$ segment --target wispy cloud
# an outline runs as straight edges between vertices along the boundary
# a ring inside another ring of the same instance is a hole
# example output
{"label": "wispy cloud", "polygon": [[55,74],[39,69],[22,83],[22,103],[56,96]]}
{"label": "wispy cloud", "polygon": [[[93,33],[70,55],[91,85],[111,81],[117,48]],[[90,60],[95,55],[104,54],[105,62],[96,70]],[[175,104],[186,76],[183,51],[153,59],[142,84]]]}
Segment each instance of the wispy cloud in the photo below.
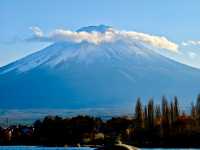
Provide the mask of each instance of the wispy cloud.
{"label": "wispy cloud", "polygon": [[188,43],[186,42],[182,42],[181,45],[184,46],[188,46]]}
{"label": "wispy cloud", "polygon": [[28,28],[34,33],[35,37],[43,37],[44,35],[42,31],[39,27],[36,26]]}
{"label": "wispy cloud", "polygon": [[188,40],[190,41],[182,42],[181,45],[184,46],[192,46],[190,45],[196,46],[200,45],[200,41],[196,40],[198,41],[192,40]]}
{"label": "wispy cloud", "polygon": [[128,41],[135,40],[140,41],[150,45],[157,48],[165,49],[169,50],[173,52],[178,52],[178,45],[175,43],[167,39],[166,37],[162,36],[157,36],[144,33],[137,32],[131,31],[118,30],[111,28],[110,28],[105,32],[104,33],[98,32],[87,32],[81,31],[83,32],[70,31],[72,30],[57,29],[51,32],[46,35],[43,32],[39,27],[31,27],[30,29],[32,30],[33,34],[34,35],[30,38],[26,40],[31,41],[36,41],[49,42],[68,41],[79,42],[77,43],[84,41],[90,42],[95,44],[99,44],[103,42],[113,42],[119,40],[130,40]]}

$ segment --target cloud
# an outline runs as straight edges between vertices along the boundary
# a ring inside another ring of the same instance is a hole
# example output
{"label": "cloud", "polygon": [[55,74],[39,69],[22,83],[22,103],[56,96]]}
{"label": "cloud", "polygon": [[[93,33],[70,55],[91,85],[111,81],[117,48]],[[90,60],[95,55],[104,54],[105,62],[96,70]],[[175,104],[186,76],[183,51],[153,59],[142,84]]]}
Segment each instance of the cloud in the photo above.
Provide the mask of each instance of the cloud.
{"label": "cloud", "polygon": [[200,45],[200,41],[198,41],[190,40],[186,42],[182,42],[181,45],[184,46],[190,46],[191,45],[196,46]]}
{"label": "cloud", "polygon": [[182,42],[181,45],[184,46],[188,46],[188,43],[186,42]]}
{"label": "cloud", "polygon": [[43,37],[44,35],[42,31],[39,27],[33,26],[35,27],[32,27],[28,28],[34,33],[35,37]]}
{"label": "cloud", "polygon": [[151,45],[158,48],[166,49],[170,50],[174,52],[178,52],[178,45],[176,43],[169,41],[166,37],[162,36],[156,36],[143,33],[136,32],[130,31],[129,32],[125,31],[124,33],[123,31],[123,35],[126,37],[127,36],[131,39],[133,39],[138,40]]}
{"label": "cloud", "polygon": [[83,31],[79,32],[68,30],[61,29],[57,29],[51,32],[47,35],[44,35],[42,31],[39,27],[32,27],[29,29],[31,29],[34,35],[30,38],[26,40],[31,41],[36,41],[49,42],[68,41],[76,42],[78,43],[84,41],[90,42],[95,44],[99,44],[103,42],[113,42],[119,40],[123,40],[134,41],[136,40],[152,46],[158,48],[165,49],[169,50],[173,52],[178,52],[178,45],[175,43],[170,41],[165,37],[161,36],[157,36],[143,33],[131,31],[123,31],[110,28],[105,32],[104,33],[100,32],[85,32]]}

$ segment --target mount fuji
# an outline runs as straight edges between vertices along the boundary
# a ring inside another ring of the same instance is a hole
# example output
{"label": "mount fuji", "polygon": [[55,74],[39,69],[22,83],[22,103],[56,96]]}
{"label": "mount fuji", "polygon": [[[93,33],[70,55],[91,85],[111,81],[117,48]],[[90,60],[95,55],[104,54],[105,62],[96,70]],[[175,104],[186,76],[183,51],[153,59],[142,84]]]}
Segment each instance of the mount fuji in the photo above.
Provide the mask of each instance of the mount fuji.
{"label": "mount fuji", "polygon": [[[134,104],[134,100],[139,96],[146,100],[150,97],[158,99],[163,95],[171,97],[176,95],[182,99],[181,103],[185,104],[189,104],[195,96],[200,90],[200,70],[184,65],[168,58],[160,54],[146,43],[135,40],[129,41],[120,39],[112,42],[104,42],[96,44],[85,41],[80,42],[64,41],[57,42],[39,51],[14,62],[5,66],[0,68],[0,107],[4,108],[81,108],[90,107],[94,108],[99,107],[110,107],[114,106],[125,107]],[[99,32],[103,33],[110,27],[104,26],[90,26],[79,29],[77,32]]]}

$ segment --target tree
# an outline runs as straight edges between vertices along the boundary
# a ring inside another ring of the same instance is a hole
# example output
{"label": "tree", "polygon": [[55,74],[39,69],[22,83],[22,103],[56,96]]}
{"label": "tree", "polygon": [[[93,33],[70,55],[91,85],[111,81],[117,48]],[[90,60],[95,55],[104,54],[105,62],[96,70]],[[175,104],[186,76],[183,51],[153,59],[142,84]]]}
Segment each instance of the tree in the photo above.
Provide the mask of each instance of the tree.
{"label": "tree", "polygon": [[157,119],[161,118],[161,114],[160,105],[156,105],[155,110],[155,115],[156,119]]}
{"label": "tree", "polygon": [[162,117],[161,112],[160,105],[156,105],[155,108],[155,115],[156,125],[162,126],[161,125],[161,119]]}
{"label": "tree", "polygon": [[196,107],[197,120],[199,125],[200,125],[200,93],[197,98]]}
{"label": "tree", "polygon": [[196,108],[193,102],[191,105],[191,116],[195,121],[197,116],[196,110]]}
{"label": "tree", "polygon": [[193,120],[192,125],[194,126],[198,125],[197,124],[196,120],[197,122],[197,117],[196,108],[193,102],[191,105],[191,114],[190,114]]}
{"label": "tree", "polygon": [[143,111],[141,100],[139,97],[136,102],[135,111],[135,117],[136,123],[136,127],[141,128],[145,127],[144,126],[144,122]]}
{"label": "tree", "polygon": [[153,99],[150,99],[148,103],[148,123],[150,128],[154,127],[154,104]]}
{"label": "tree", "polygon": [[172,121],[176,121],[180,114],[180,110],[178,100],[178,99],[175,95],[174,100],[174,107],[173,112],[174,110],[174,117],[173,115],[174,120]]}
{"label": "tree", "polygon": [[172,124],[174,122],[175,122],[176,119],[174,118],[176,118],[175,115],[174,103],[172,101],[170,104],[170,116]]}
{"label": "tree", "polygon": [[144,109],[144,120],[145,128],[148,128],[148,115],[147,106],[145,104]]}
{"label": "tree", "polygon": [[168,104],[168,102],[165,96],[163,96],[162,99],[162,124],[166,126],[169,126],[170,124],[170,119],[171,121],[170,117],[171,119],[170,114],[170,110]]}

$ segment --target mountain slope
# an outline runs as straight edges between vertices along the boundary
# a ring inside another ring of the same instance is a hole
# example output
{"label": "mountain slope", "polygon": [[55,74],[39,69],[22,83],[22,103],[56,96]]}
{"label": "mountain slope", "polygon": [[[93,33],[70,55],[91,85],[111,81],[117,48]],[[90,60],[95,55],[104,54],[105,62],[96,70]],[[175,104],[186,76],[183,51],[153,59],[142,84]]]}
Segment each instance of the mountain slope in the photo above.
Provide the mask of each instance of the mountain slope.
{"label": "mountain slope", "polygon": [[200,71],[176,62],[158,54],[147,45],[138,41],[127,41],[119,40],[111,43],[106,42],[99,44],[94,44],[86,42],[75,43],[71,42],[60,42],[53,44],[46,48],[40,51],[10,64],[4,67],[0,68],[0,92],[1,108],[39,108],[43,107],[52,108],[69,108],[98,107],[110,107],[115,106],[126,107],[133,103],[136,97],[141,96],[145,100],[149,97],[154,97],[158,100],[163,95],[172,96],[176,95],[183,99],[182,103],[189,104],[194,95],[199,92],[200,78]]}

